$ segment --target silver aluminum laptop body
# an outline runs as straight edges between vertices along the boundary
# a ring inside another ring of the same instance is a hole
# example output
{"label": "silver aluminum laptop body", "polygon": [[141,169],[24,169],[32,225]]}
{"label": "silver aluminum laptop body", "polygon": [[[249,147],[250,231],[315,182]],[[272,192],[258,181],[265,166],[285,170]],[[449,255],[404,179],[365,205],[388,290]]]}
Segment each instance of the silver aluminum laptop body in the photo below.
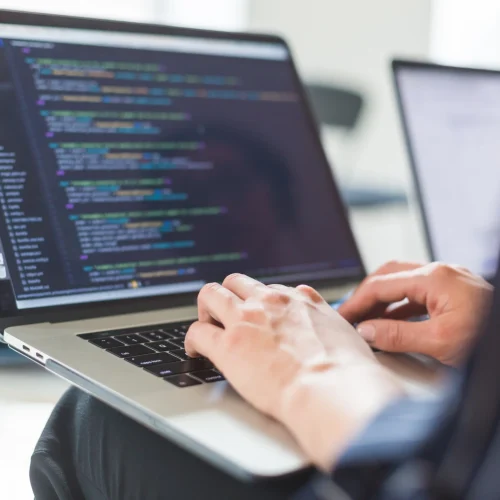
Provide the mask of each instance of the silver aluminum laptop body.
{"label": "silver aluminum laptop body", "polygon": [[[284,428],[257,412],[241,399],[225,381],[181,389],[81,339],[76,335],[196,319],[195,289],[189,293],[168,294],[146,297],[127,295],[125,299],[109,300],[107,294],[101,294],[100,301],[78,304],[64,303],[65,297],[61,297],[60,304],[47,307],[20,307],[10,314],[5,312],[0,320],[4,340],[10,347],[52,372],[93,395],[163,436],[175,442],[232,474],[242,478],[263,478],[287,475],[307,466],[307,460]],[[271,44],[266,50],[271,50],[278,45],[284,50],[286,46],[280,38],[252,35],[235,35],[177,29],[156,26],[98,21],[0,11],[0,38],[4,37],[8,28],[19,27],[24,30],[20,38],[29,37],[32,26],[34,35],[44,39],[44,27],[68,28],[151,35],[151,43],[160,43],[162,36],[176,38],[172,42],[180,44],[201,38],[223,44],[229,41]],[[299,284],[303,279],[320,290],[328,300],[337,301],[363,277],[364,272],[360,258],[358,270],[340,279],[331,276],[323,280],[319,274],[303,278],[292,273],[268,277],[268,281],[280,280],[292,284]],[[338,198],[313,122],[306,105],[302,101],[304,126],[311,135],[315,157],[331,196]],[[338,204],[338,214],[324,214],[325,219],[335,215],[340,221],[342,238],[350,241],[355,259],[359,257],[343,208]],[[32,53],[38,42],[24,45],[26,53]],[[296,83],[299,100],[305,99],[297,79]]]}
{"label": "silver aluminum laptop body", "polygon": [[[188,307],[62,323],[46,323],[7,328],[3,336],[9,345],[54,373],[93,395],[146,426],[232,474],[245,479],[282,476],[306,467],[309,463],[286,430],[280,425],[256,411],[240,398],[225,381],[183,389],[168,385],[160,378],[153,377],[148,373],[81,340],[76,334],[138,326],[153,325],[196,318],[196,308]],[[332,291],[330,297],[339,299],[348,288]]]}

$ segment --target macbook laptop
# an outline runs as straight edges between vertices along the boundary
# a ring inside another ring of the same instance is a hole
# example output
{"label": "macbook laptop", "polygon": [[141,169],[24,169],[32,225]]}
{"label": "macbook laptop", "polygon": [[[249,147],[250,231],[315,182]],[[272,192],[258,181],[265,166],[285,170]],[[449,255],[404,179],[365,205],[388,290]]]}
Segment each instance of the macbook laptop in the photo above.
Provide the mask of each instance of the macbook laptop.
{"label": "macbook laptop", "polygon": [[459,264],[488,279],[493,278],[496,270],[499,228],[497,216],[500,194],[500,72],[398,60],[393,63],[393,68],[401,115],[404,127],[409,154],[424,222],[429,251],[431,259]]}
{"label": "macbook laptop", "polygon": [[267,283],[310,284],[333,302],[365,276],[363,266],[288,47],[282,39],[273,36],[219,33],[145,25],[0,11],[0,236],[4,273],[0,282],[0,330],[10,347],[164,436],[241,478],[283,476],[307,465],[307,461],[283,427],[256,412],[237,395],[207,359],[189,359],[184,350],[184,336],[196,315],[196,294],[203,285],[236,271],[246,273]]}

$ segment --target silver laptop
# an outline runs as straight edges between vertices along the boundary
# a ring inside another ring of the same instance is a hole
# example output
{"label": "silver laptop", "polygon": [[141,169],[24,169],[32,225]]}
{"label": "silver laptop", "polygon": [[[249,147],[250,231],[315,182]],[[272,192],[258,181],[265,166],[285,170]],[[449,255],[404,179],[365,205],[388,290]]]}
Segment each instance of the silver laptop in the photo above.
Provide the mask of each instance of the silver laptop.
{"label": "silver laptop", "polygon": [[425,227],[429,251],[431,259],[460,264],[490,280],[494,277],[498,258],[498,219],[500,179],[499,158],[500,154],[500,72],[398,60],[392,64],[399,100],[399,107],[406,135],[408,149]]}
{"label": "silver laptop", "polygon": [[159,433],[235,475],[248,478],[282,476],[307,466],[307,461],[284,428],[253,410],[235,393],[208,359],[189,359],[184,350],[184,338],[190,323],[196,318],[196,294],[205,282],[219,280],[237,270],[269,283],[309,283],[334,302],[364,276],[363,266],[287,45],[278,37],[176,29],[158,26],[16,13],[0,11],[0,236],[4,278],[0,283],[1,332],[10,347]]}

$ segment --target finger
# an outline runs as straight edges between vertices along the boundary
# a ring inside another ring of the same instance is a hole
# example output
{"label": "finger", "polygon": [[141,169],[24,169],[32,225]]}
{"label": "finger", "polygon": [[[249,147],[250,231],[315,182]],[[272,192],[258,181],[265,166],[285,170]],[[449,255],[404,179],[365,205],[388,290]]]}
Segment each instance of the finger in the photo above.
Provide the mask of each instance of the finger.
{"label": "finger", "polygon": [[228,276],[224,281],[222,285],[227,289],[240,298],[245,300],[251,297],[262,296],[268,292],[268,287],[262,283],[245,275],[236,273]]}
{"label": "finger", "polygon": [[428,274],[419,273],[417,269],[412,271],[404,271],[391,274],[384,276],[373,276],[364,282],[353,296],[339,308],[339,312],[344,318],[353,323],[370,318],[381,317],[389,304],[407,299],[418,304],[425,305],[426,301],[427,291],[425,285],[431,279]]}
{"label": "finger", "polygon": [[280,284],[271,284],[266,286],[268,288],[284,292],[289,293],[293,293],[294,289],[290,287]]}
{"label": "finger", "polygon": [[[425,265],[416,262],[394,261],[390,261],[379,268],[364,279],[349,299],[339,306],[338,311],[340,314],[350,321],[352,320],[349,319],[355,310],[352,305],[357,303],[351,301],[356,298],[357,294],[363,291],[365,285],[371,281],[374,277],[381,276],[407,271],[413,271],[421,268]],[[385,309],[385,304],[381,304],[374,309],[371,316],[374,318],[382,316]]]}
{"label": "finger", "polygon": [[369,275],[374,276],[385,275],[405,271],[409,271],[417,269],[424,267],[425,264],[420,263],[416,262],[404,261],[390,261],[381,266],[374,272]]}
{"label": "finger", "polygon": [[319,304],[326,303],[326,302],[319,292],[313,288],[307,285],[299,285],[296,289],[302,294],[304,295],[313,302]]}
{"label": "finger", "polygon": [[187,354],[192,357],[201,356],[205,356],[213,361],[216,354],[220,336],[224,334],[224,330],[221,328],[209,323],[195,322],[190,327],[185,340],[185,349]]}
{"label": "finger", "polygon": [[393,308],[388,308],[384,313],[383,317],[387,319],[400,320],[406,320],[413,317],[423,316],[423,315],[427,314],[427,310],[425,306],[415,303],[408,303],[408,302]]}
{"label": "finger", "polygon": [[357,328],[358,332],[371,346],[387,352],[401,352],[422,353],[433,352],[431,344],[432,340],[429,330],[429,321],[417,322],[411,322],[381,319],[379,320],[373,320],[359,324]]}
{"label": "finger", "polygon": [[298,299],[303,299],[303,294],[296,288],[291,287],[279,284],[272,284],[267,286],[268,289],[275,290],[291,297]]}
{"label": "finger", "polygon": [[204,286],[201,290],[198,296],[198,311],[199,321],[207,323],[219,323],[226,327],[231,322],[237,319],[237,308],[242,305],[242,300],[229,290],[216,283],[212,283]]}

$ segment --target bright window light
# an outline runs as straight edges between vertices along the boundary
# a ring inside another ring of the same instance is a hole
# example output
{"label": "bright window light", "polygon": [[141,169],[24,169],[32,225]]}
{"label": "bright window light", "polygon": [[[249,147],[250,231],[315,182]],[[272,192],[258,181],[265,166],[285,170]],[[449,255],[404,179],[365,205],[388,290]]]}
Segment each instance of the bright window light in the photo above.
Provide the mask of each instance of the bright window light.
{"label": "bright window light", "polygon": [[116,19],[134,21],[151,21],[156,7],[156,0],[45,0],[0,0],[0,8],[38,12],[44,12],[57,14]]}
{"label": "bright window light", "polygon": [[168,22],[172,24],[192,27],[235,31],[238,30],[244,30],[247,26],[248,6],[249,0],[170,0],[167,2],[166,17]]}
{"label": "bright window light", "polygon": [[459,65],[484,66],[500,67],[500,2],[496,0],[434,0],[431,39],[431,55],[436,61]]}
{"label": "bright window light", "polygon": [[247,25],[248,9],[249,0],[107,0],[0,0],[0,8],[38,12],[114,19],[143,22],[153,22],[192,27],[234,31],[245,29]]}

